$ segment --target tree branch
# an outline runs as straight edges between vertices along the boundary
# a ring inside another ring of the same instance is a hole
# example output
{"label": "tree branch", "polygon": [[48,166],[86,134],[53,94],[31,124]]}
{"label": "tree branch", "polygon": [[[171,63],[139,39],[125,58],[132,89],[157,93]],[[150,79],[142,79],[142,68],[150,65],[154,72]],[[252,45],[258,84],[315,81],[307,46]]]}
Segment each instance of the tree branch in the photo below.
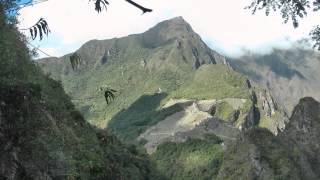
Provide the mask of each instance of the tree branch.
{"label": "tree branch", "polygon": [[143,14],[148,12],[152,12],[152,9],[149,9],[142,6],[131,0],[126,0],[127,2],[136,7],[143,11]]}

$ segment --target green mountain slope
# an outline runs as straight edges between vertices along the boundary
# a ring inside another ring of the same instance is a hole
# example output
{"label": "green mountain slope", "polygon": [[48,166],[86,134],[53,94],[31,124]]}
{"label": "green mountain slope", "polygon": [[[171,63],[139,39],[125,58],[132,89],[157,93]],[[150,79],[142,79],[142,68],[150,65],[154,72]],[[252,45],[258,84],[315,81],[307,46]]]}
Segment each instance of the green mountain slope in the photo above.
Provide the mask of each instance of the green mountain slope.
{"label": "green mountain slope", "polygon": [[[78,70],[72,71],[68,55],[59,59],[45,59],[40,61],[40,66],[53,77],[62,81],[66,90],[74,99],[76,104],[81,104],[82,112],[88,111],[84,115],[89,121],[100,126],[105,126],[108,121],[119,111],[128,107],[143,94],[152,94],[161,88],[163,92],[171,92],[177,89],[188,80],[192,79],[194,70],[204,63],[209,63],[214,64],[222,61],[223,57],[211,50],[203,43],[198,35],[194,33],[189,25],[181,18],[177,18],[173,20],[164,22],[142,34],[129,36],[124,38],[99,41],[90,41],[81,47],[77,52],[82,58],[83,62]],[[114,103],[107,107],[97,89],[103,86],[110,86],[119,91],[118,97]]]}
{"label": "green mountain slope", "polygon": [[[52,77],[61,81],[66,91],[71,96],[73,101],[89,122],[100,127],[107,127],[119,136],[127,140],[134,140],[142,133],[169,117],[185,111],[180,105],[164,106],[171,100],[187,99],[196,101],[201,100],[212,100],[220,103],[211,104],[212,108],[219,106],[217,115],[213,113],[209,116],[219,116],[224,119],[236,115],[232,123],[235,128],[244,129],[260,125],[268,128],[274,133],[283,128],[286,118],[268,92],[249,82],[246,77],[232,70],[225,58],[209,48],[193,30],[190,25],[181,18],[177,17],[160,23],[144,33],[120,38],[100,41],[96,40],[89,41],[76,51],[83,59],[78,69],[72,70],[69,59],[70,54],[59,58],[42,59],[38,63],[41,68]],[[102,87],[111,87],[117,90],[116,99],[108,106],[103,97],[103,92],[98,90]],[[222,105],[225,100],[232,108]]]}
{"label": "green mountain slope", "polygon": [[217,137],[213,135],[205,137],[204,139],[190,139],[183,143],[176,143],[170,142],[160,145],[156,153],[152,154],[152,159],[157,162],[158,167],[161,172],[166,175],[172,179],[183,179],[187,180],[202,179],[215,179],[218,173],[222,163],[223,155],[223,149],[220,144],[222,141]]}

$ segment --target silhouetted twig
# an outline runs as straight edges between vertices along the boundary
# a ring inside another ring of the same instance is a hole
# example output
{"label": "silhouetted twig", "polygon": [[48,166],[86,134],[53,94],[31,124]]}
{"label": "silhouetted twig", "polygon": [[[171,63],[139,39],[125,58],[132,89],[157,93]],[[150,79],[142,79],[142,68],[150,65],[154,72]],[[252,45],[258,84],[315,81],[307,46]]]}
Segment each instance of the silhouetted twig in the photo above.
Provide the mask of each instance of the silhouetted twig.
{"label": "silhouetted twig", "polygon": [[127,2],[138,8],[143,11],[143,14],[148,12],[152,12],[152,9],[149,9],[142,6],[131,0],[126,0]]}

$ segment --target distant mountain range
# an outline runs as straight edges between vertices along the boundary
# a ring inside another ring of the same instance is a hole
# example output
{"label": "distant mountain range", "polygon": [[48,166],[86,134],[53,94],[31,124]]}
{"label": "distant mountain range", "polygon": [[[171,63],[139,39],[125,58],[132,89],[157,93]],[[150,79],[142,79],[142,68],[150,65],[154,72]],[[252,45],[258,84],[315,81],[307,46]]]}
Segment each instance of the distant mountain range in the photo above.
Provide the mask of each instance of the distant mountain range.
{"label": "distant mountain range", "polygon": [[315,51],[303,49],[297,45],[288,50],[281,49],[274,49],[271,53],[266,55],[248,54],[242,57],[235,59],[230,59],[233,68],[239,72],[243,73],[262,86],[270,90],[276,99],[284,105],[289,113],[291,113],[292,109],[298,102],[300,98],[308,96],[312,97],[320,101],[320,53]]}

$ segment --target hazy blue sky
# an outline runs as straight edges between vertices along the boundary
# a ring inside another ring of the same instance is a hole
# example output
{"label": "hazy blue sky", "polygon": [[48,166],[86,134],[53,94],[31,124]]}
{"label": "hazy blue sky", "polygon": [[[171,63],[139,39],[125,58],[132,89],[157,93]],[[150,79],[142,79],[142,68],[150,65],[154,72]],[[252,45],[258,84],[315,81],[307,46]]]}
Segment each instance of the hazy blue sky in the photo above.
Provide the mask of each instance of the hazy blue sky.
{"label": "hazy blue sky", "polygon": [[289,47],[290,43],[301,38],[306,37],[313,26],[320,21],[320,15],[310,15],[302,21],[300,26],[297,30],[292,27],[291,23],[285,24],[278,14],[274,13],[268,17],[265,16],[264,12],[260,12],[256,15],[251,15],[251,11],[243,9],[246,5],[250,4],[251,0],[146,0],[136,0],[140,3],[155,10],[151,13],[141,15],[141,11],[130,5],[123,0],[109,0],[110,4],[107,12],[103,12],[99,14],[94,10],[94,4],[88,0],[49,0],[47,2],[21,10],[20,15],[21,28],[28,27],[33,24],[41,17],[45,18],[48,22],[52,32],[49,37],[41,42],[34,41],[33,44],[37,45],[52,56],[59,56],[74,51],[87,41],[91,39],[105,39],[125,36],[131,34],[143,32],[163,20],[172,18],[176,16],[182,16],[204,40],[211,47],[224,55],[233,56],[238,56],[247,50],[257,53],[265,53],[274,47]]}

